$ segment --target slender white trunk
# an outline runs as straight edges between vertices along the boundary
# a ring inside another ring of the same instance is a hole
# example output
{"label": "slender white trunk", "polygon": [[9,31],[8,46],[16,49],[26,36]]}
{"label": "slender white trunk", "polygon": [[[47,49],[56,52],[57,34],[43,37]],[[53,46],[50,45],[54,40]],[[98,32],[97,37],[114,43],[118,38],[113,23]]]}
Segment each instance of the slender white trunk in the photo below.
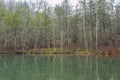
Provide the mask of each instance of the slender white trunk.
{"label": "slender white trunk", "polygon": [[62,23],[60,19],[59,22],[60,24],[59,25],[61,30],[60,31],[60,46],[62,53],[63,51],[63,38],[62,25],[61,26]]}
{"label": "slender white trunk", "polygon": [[93,0],[90,0],[90,49],[93,50]]}
{"label": "slender white trunk", "polygon": [[38,41],[39,37],[39,33],[40,33],[38,30],[37,34],[35,44],[35,54],[37,50]]}
{"label": "slender white trunk", "polygon": [[99,26],[98,15],[98,11],[97,0],[96,1],[96,32],[95,30],[96,36],[96,51],[98,51],[98,30]]}
{"label": "slender white trunk", "polygon": [[25,48],[25,44],[24,35],[25,29],[23,29],[22,36],[22,48],[23,52],[25,49],[24,46]]}
{"label": "slender white trunk", "polygon": [[14,42],[14,50],[16,53],[17,42],[16,31],[15,29],[15,33]]}
{"label": "slender white trunk", "polygon": [[84,19],[83,23],[84,27],[83,26],[84,37],[84,41],[85,51],[88,51],[88,44],[86,31],[86,0],[84,0]]}
{"label": "slender white trunk", "polygon": [[4,46],[4,50],[7,51],[6,46],[7,48],[7,39],[5,38]]}
{"label": "slender white trunk", "polygon": [[68,49],[69,47],[70,39],[69,32],[70,34],[69,30],[70,32],[69,21],[67,20],[68,32]]}
{"label": "slender white trunk", "polygon": [[53,25],[53,42],[54,52],[56,50],[56,46],[55,39],[55,27]]}

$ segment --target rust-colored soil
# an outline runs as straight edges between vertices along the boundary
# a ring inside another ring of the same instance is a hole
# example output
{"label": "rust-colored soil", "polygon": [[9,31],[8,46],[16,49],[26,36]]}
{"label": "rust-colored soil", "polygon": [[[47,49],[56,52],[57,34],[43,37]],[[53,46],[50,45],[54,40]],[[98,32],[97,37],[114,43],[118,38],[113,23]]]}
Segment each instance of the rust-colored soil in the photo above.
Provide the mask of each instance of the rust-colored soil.
{"label": "rust-colored soil", "polygon": [[103,47],[99,49],[99,54],[102,55],[107,55],[112,56],[113,54],[113,56],[117,55],[115,56],[120,55],[120,47]]}

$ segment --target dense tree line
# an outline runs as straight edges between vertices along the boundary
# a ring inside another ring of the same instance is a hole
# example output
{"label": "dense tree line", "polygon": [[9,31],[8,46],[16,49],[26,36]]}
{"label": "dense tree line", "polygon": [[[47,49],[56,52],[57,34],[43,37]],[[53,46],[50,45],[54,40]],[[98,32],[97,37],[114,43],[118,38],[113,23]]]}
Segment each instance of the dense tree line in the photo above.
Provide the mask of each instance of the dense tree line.
{"label": "dense tree line", "polygon": [[8,1],[0,0],[0,49],[1,51],[26,50],[30,49],[51,48],[61,48],[61,50],[65,49],[66,48],[79,48],[87,51],[88,50],[93,50],[97,49],[101,47],[111,47],[109,46],[115,47],[119,47],[120,43],[120,3],[115,3],[115,1],[113,0],[78,0],[79,3],[75,6],[73,7],[69,2],[69,0],[65,0],[60,4],[56,5],[55,7],[51,7],[48,2],[45,1],[47,0],[40,0],[35,2],[31,2],[10,0]]}

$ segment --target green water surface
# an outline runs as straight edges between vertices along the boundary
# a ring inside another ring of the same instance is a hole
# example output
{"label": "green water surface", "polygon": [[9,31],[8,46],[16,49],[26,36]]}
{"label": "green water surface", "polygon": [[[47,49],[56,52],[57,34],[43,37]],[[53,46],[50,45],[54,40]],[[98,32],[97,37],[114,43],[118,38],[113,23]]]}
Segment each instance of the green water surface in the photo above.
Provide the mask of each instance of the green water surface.
{"label": "green water surface", "polygon": [[0,80],[120,80],[120,58],[112,57],[103,57],[98,59],[98,66],[96,63],[97,61],[95,56],[89,56],[85,57],[74,55],[55,55],[51,56],[39,55],[34,56],[28,55],[0,55]]}

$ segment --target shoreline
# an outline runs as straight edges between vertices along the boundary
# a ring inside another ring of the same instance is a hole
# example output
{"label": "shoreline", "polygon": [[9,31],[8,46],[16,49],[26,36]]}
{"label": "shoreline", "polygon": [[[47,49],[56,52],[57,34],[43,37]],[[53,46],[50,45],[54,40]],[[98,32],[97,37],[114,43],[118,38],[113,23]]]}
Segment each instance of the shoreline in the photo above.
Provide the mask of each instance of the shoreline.
{"label": "shoreline", "polygon": [[71,48],[69,49],[67,48],[62,51],[61,50],[60,48],[54,48],[56,49],[52,48],[47,49],[49,48],[42,48],[40,49],[35,49],[23,50],[9,51],[0,51],[0,55],[3,54],[22,54],[35,55],[35,54],[42,55],[71,55],[86,56],[96,56],[94,55],[103,56],[120,56],[120,48],[114,49],[116,48],[109,49],[111,48],[106,49],[108,48],[104,49],[106,48],[103,49],[99,49],[98,51],[98,54],[95,54],[97,53],[93,50],[90,50],[86,51],[79,48]]}
{"label": "shoreline", "polygon": [[[47,56],[55,56],[62,55],[75,56],[80,56],[84,57],[91,56],[96,56],[98,54],[93,53],[85,54],[80,52],[70,53],[50,53],[52,54],[46,53],[38,53],[40,54],[36,53],[33,54],[29,53],[23,53],[17,54],[14,52],[15,53],[11,52],[7,53],[1,53],[0,51],[0,55],[25,55],[34,56],[38,55],[42,56],[40,55]],[[120,57],[120,53],[116,54],[106,55],[107,54],[102,54],[102,56],[99,52],[98,56],[101,57]]]}

